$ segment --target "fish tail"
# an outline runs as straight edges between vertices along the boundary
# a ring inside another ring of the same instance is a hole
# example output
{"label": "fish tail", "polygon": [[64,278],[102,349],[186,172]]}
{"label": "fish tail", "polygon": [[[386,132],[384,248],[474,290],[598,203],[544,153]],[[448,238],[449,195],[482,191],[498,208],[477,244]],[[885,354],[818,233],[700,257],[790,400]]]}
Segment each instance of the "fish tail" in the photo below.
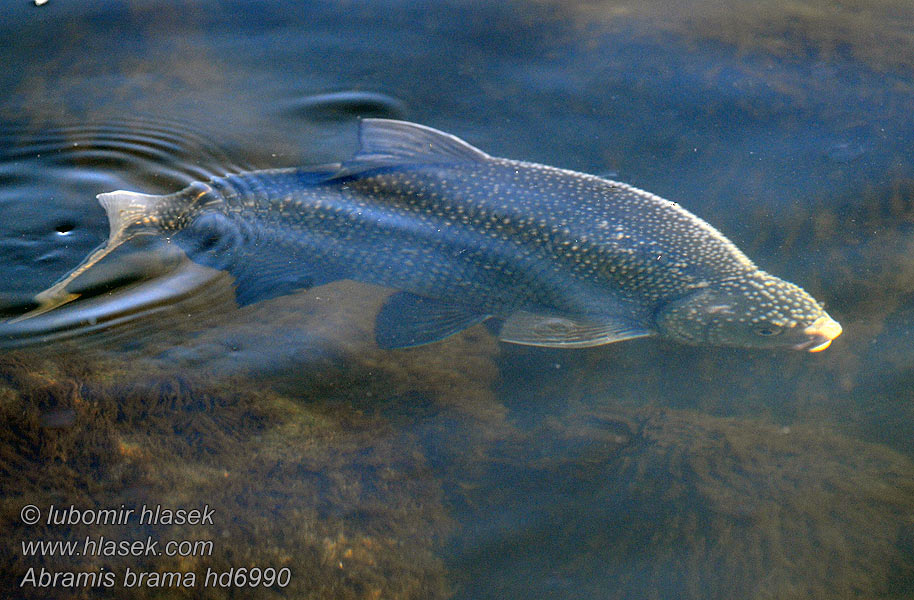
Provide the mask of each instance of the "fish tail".
{"label": "fish tail", "polygon": [[140,234],[156,232],[158,220],[154,210],[165,196],[160,196],[120,190],[97,195],[97,199],[105,209],[110,228],[109,238],[106,243],[98,247],[83,260],[80,264],[50,287],[34,296],[34,301],[38,307],[12,320],[13,323],[36,317],[79,298],[80,294],[67,291],[67,287],[71,282],[90,269],[125,242]]}
{"label": "fish tail", "polygon": [[165,196],[145,194],[128,191],[119,190],[96,195],[98,200],[105,210],[109,223],[110,231],[108,241],[106,245],[111,250],[140,233],[154,231],[157,223],[156,209]]}

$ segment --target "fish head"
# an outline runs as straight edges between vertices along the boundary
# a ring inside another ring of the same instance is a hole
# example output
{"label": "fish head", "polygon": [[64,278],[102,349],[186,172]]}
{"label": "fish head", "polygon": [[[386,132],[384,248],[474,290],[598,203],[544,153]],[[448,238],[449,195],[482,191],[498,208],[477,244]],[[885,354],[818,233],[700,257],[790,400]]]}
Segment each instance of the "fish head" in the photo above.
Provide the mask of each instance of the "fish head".
{"label": "fish head", "polygon": [[760,271],[749,275],[725,280],[707,285],[663,307],[658,313],[656,319],[658,329],[663,336],[685,343],[719,345],[752,348],[781,348],[817,352],[825,349],[842,331],[841,325],[827,314],[821,305],[800,287],[764,272]]}

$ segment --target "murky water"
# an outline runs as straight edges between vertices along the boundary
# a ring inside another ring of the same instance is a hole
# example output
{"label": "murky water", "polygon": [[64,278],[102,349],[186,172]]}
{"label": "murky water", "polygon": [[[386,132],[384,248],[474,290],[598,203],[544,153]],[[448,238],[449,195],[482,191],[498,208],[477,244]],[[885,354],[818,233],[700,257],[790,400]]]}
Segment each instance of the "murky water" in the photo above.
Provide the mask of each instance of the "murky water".
{"label": "murky water", "polygon": [[[914,595],[914,350],[914,160],[914,9],[902,0],[815,2],[550,2],[111,2],[20,1],[4,4],[0,42],[0,317],[9,320],[33,307],[32,297],[72,269],[109,234],[96,194],[120,189],[169,194],[196,180],[247,170],[340,161],[355,150],[358,116],[404,118],[453,133],[494,154],[614,177],[679,202],[720,229],[765,269],[805,286],[844,326],[845,334],[821,354],[685,347],[646,338],[582,351],[499,345],[484,326],[416,350],[384,351],[374,344],[374,317],[389,290],[343,281],[238,308],[228,275],[195,264],[160,240],[139,237],[110,257],[93,278],[79,281],[78,313],[64,313],[44,343],[0,353],[0,512],[2,585],[23,597],[594,598],[908,598]],[[48,521],[51,506],[85,511],[134,508],[138,514],[112,524]],[[210,519],[195,524],[140,521],[141,507],[213,511]],[[159,542],[152,554],[93,551],[99,540]],[[99,317],[112,302],[147,317],[115,331]],[[22,546],[42,540],[79,542],[66,557]],[[171,541],[212,541],[212,546],[171,553]],[[38,525],[24,523],[27,504],[42,512]],[[256,568],[290,575],[267,582]]]}

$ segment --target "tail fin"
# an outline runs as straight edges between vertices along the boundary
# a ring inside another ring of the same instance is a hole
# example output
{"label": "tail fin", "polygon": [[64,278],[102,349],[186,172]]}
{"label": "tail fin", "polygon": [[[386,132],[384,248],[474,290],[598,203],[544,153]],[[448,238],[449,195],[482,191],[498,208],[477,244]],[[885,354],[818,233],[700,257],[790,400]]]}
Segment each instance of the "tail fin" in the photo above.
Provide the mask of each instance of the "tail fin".
{"label": "tail fin", "polygon": [[[144,194],[135,192],[120,190],[96,195],[98,200],[105,210],[109,222],[110,232],[106,248],[110,248],[109,252],[124,242],[138,234],[149,230],[148,226],[153,224],[156,217],[155,209],[164,196]],[[132,227],[137,230],[130,231]]]}
{"label": "tail fin", "polygon": [[119,190],[97,195],[97,199],[105,209],[111,230],[107,242],[90,253],[79,265],[49,288],[37,294],[34,299],[38,307],[11,321],[16,322],[35,317],[77,299],[81,294],[68,292],[66,288],[74,280],[92,267],[125,242],[142,233],[153,232],[156,221],[154,209],[164,196],[151,195]]}

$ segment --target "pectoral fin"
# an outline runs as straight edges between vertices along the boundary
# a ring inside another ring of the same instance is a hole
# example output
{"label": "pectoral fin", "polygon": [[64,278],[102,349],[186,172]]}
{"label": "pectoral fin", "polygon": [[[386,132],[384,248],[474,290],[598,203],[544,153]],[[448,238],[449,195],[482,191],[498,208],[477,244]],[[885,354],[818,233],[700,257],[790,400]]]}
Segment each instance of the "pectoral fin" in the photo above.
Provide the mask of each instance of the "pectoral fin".
{"label": "pectoral fin", "polygon": [[387,349],[413,347],[441,340],[479,323],[486,319],[488,315],[473,312],[462,306],[423,297],[406,292],[398,292],[389,297],[381,309],[376,320],[375,336],[379,347]]}
{"label": "pectoral fin", "polygon": [[242,306],[289,294],[299,290],[325,284],[340,278],[336,273],[332,273],[327,266],[303,256],[293,247],[285,246],[273,239],[265,232],[250,226],[242,226],[238,220],[232,216],[217,212],[210,212],[197,217],[193,223],[173,235],[171,239],[196,263],[215,269],[226,271],[234,277],[237,303]]}
{"label": "pectoral fin", "polygon": [[294,292],[330,283],[342,277],[316,262],[306,261],[292,252],[274,251],[265,248],[259,252],[249,252],[243,246],[217,255],[218,261],[208,262],[209,256],[200,254],[193,256],[194,261],[227,272],[234,277],[235,294],[238,305],[243,306],[294,293]]}
{"label": "pectoral fin", "polygon": [[574,348],[597,346],[628,339],[653,335],[653,332],[620,320],[605,318],[583,318],[541,314],[518,310],[505,321],[499,335],[502,341],[519,344],[549,347]]}
{"label": "pectoral fin", "polygon": [[257,260],[257,257],[245,256],[243,260],[227,269],[229,273],[235,277],[235,286],[236,300],[240,307],[289,294],[296,291],[318,286],[336,280],[335,276],[329,276],[315,268],[306,266],[292,260]]}

